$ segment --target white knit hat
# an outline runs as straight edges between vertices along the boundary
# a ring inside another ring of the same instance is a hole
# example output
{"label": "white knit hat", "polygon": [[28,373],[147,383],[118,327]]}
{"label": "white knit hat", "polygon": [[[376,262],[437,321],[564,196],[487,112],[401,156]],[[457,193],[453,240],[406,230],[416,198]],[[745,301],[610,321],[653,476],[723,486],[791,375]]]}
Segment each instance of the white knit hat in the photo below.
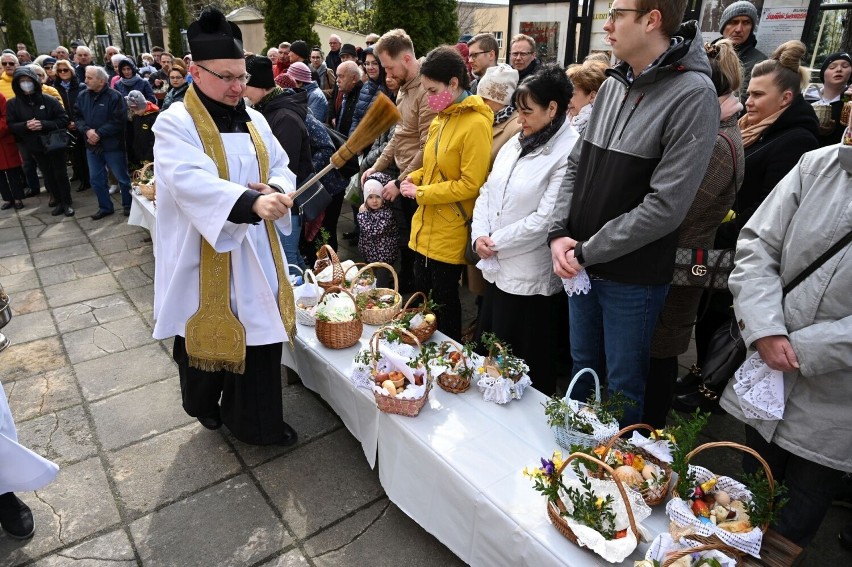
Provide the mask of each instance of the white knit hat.
{"label": "white knit hat", "polygon": [[372,178],[368,178],[365,182],[363,187],[364,191],[364,199],[370,196],[375,195],[382,197],[383,186],[379,180]]}
{"label": "white knit hat", "polygon": [[510,105],[512,100],[513,95],[518,85],[519,75],[518,71],[505,63],[501,63],[496,66],[487,69],[484,75],[479,81],[476,94],[485,99],[491,100],[506,106]]}

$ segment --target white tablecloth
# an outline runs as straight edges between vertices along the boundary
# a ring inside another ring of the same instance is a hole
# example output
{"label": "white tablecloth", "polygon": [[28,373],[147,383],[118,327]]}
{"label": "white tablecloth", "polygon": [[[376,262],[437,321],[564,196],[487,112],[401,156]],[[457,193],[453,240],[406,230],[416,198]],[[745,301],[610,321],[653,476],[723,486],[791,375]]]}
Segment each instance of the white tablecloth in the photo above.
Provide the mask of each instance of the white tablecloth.
{"label": "white tablecloth", "polygon": [[154,249],[154,254],[156,257],[156,240],[155,236],[156,226],[156,210],[153,203],[143,196],[131,191],[132,202],[130,214],[127,222],[129,225],[140,226],[148,230],[151,236]]}
{"label": "white tablecloth", "polygon": [[[347,378],[358,346],[338,351],[327,349],[317,342],[313,328],[300,325],[296,351],[298,370],[305,386],[319,393],[340,416],[352,434],[360,441],[371,467],[378,452],[380,482],[391,501],[468,564],[488,566],[611,565],[596,555],[570,543],[548,521],[544,498],[534,490],[532,482],[520,473],[525,466],[538,466],[540,457],[548,457],[558,447],[546,422],[541,403],[547,398],[532,387],[526,390],[523,399],[503,406],[484,401],[475,384],[465,394],[451,394],[434,386],[428,403],[415,419],[379,412],[369,391],[355,387]],[[643,523],[654,535],[669,527],[662,505]],[[648,543],[641,545],[623,565],[643,557]],[[365,325],[362,346],[377,328]],[[441,341],[444,337],[438,332],[433,340]]]}

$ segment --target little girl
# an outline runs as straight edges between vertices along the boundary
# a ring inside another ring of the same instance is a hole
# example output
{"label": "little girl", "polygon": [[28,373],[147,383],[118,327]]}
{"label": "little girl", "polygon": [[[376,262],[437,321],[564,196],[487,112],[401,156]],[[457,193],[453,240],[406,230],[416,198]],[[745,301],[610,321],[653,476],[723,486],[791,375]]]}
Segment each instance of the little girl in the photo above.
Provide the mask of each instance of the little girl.
{"label": "little girl", "polygon": [[[360,207],[357,219],[360,232],[358,244],[359,251],[367,263],[382,262],[393,265],[397,259],[399,247],[398,242],[398,231],[392,211],[381,196],[383,187],[392,180],[388,175],[381,173],[374,173],[368,177],[364,184],[364,196],[365,202]],[[378,287],[391,287],[390,274],[385,270],[376,270]]]}

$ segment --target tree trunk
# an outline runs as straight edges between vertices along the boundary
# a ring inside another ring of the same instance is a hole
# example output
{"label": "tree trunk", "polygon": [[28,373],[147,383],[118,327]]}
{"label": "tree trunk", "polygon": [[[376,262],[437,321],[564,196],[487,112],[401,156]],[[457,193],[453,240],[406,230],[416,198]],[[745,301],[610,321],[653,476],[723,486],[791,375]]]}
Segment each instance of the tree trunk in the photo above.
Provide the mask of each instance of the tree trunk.
{"label": "tree trunk", "polygon": [[163,22],[161,12],[161,0],[140,0],[147,25],[147,30],[150,40],[151,47],[155,46],[164,46]]}
{"label": "tree trunk", "polygon": [[840,51],[848,53],[852,50],[852,10],[847,10],[843,18],[842,19],[843,31],[840,48]]}

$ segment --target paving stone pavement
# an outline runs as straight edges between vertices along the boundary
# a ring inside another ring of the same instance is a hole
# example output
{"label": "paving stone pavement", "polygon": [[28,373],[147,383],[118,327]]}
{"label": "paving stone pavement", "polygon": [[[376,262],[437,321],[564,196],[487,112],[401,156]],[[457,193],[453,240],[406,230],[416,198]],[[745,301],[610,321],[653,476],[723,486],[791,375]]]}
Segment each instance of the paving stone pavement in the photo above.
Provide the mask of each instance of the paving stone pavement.
{"label": "paving stone pavement", "polygon": [[[285,415],[301,436],[294,448],[248,446],[235,440],[227,431],[207,432],[181,409],[177,370],[170,356],[170,342],[151,339],[153,255],[145,230],[127,225],[120,213],[96,222],[88,218],[97,210],[93,194],[75,194],[76,218],[50,217],[45,196],[28,199],[26,209],[0,214],[0,281],[13,298],[14,319],[4,330],[14,344],[0,355],[0,377],[16,421],[21,442],[61,465],[57,481],[37,492],[20,494],[33,510],[37,529],[34,539],[21,543],[0,532],[0,566],[56,567],[240,565],[269,567],[365,565],[450,566],[464,564],[388,500],[356,441],[322,400],[298,383],[283,388]],[[810,553],[809,564],[850,564],[852,554],[837,546],[836,531],[852,518],[850,511],[833,507]],[[714,417],[706,439],[737,439],[742,430],[728,418]],[[714,466],[737,470],[737,455],[714,456]],[[347,210],[342,217],[338,232],[352,230],[352,216]],[[341,239],[341,258],[356,257],[357,251]],[[465,316],[468,321],[475,315],[472,298],[465,294]]]}

